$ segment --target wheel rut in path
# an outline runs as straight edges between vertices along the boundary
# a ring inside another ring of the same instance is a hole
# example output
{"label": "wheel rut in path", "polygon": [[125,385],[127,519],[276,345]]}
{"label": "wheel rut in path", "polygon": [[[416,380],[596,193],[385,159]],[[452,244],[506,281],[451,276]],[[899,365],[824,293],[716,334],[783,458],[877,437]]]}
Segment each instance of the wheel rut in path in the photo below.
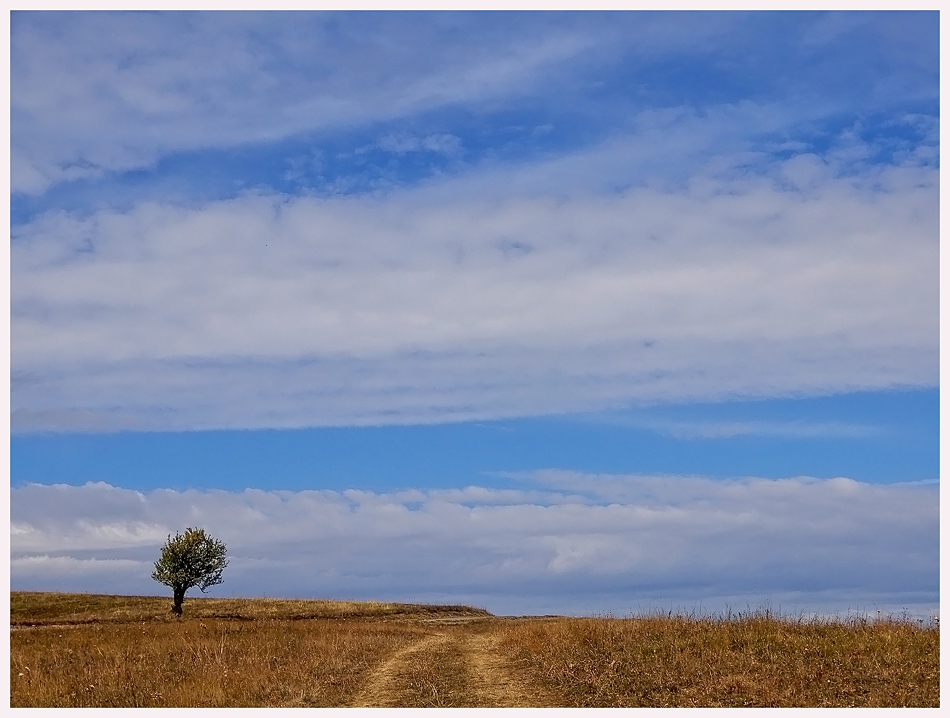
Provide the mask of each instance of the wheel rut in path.
{"label": "wheel rut in path", "polygon": [[433,649],[445,643],[449,638],[444,634],[436,634],[427,636],[412,644],[398,651],[371,674],[367,683],[351,704],[352,707],[399,707],[405,705],[402,701],[406,696],[406,673],[411,672],[414,665],[418,665],[418,660]]}
{"label": "wheel rut in path", "polygon": [[467,649],[465,653],[468,662],[473,695],[477,698],[472,707],[543,707],[556,705],[550,698],[535,688],[527,686],[512,673],[497,650],[497,638],[487,633],[467,636]]}
{"label": "wheel rut in path", "polygon": [[351,705],[355,707],[535,707],[555,705],[550,698],[517,678],[497,651],[497,638],[488,633],[458,632],[450,628],[444,632],[429,635],[400,650],[373,672],[365,685]]}

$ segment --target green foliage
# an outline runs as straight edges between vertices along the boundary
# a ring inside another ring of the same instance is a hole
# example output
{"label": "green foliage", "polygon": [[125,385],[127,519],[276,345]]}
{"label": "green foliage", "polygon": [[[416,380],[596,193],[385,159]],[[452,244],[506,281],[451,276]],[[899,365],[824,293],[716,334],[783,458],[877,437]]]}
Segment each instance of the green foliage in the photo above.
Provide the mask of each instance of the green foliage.
{"label": "green foliage", "polygon": [[211,586],[222,583],[222,573],[228,562],[226,556],[226,545],[206,534],[203,529],[187,528],[184,534],[177,533],[173,538],[170,534],[162,550],[161,557],[155,564],[155,568],[152,574],[153,579],[173,589],[175,600],[174,610],[178,613],[186,591],[197,586],[203,593]]}

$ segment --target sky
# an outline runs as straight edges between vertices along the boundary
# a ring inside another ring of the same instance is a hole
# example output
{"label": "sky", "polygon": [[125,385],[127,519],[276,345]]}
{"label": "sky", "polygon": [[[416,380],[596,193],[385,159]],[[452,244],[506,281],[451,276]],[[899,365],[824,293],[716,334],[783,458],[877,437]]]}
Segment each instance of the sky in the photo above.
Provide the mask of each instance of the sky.
{"label": "sky", "polygon": [[160,595],[150,570],[168,534],[199,525],[227,544],[231,562],[215,594],[470,603],[500,614],[630,615],[659,609],[714,612],[770,606],[786,612],[936,614],[939,601],[939,20],[936,12],[375,12],[231,13],[17,11],[10,15],[11,588]]}

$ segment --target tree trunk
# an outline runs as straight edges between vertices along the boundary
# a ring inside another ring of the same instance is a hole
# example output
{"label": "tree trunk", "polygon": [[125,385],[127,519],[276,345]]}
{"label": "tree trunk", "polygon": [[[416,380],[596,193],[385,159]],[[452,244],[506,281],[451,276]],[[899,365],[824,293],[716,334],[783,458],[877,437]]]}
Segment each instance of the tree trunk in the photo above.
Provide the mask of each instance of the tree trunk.
{"label": "tree trunk", "polygon": [[182,607],[186,589],[175,587],[173,590],[173,598],[174,602],[171,609],[176,616],[181,617],[183,612]]}

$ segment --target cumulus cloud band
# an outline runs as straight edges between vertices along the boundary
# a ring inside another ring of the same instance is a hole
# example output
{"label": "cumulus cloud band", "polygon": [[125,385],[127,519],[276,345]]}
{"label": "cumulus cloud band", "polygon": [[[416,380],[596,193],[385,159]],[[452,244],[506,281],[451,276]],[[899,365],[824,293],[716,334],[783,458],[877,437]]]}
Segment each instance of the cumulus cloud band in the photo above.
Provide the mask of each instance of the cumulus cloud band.
{"label": "cumulus cloud band", "polygon": [[938,593],[938,487],[934,484],[869,485],[848,479],[716,480],[698,477],[590,475],[550,470],[521,476],[526,485],[518,491],[482,488],[411,490],[387,493],[356,491],[133,491],[99,483],[76,486],[32,484],[12,490],[11,579],[13,588],[154,593],[160,591],[147,577],[166,534],[198,524],[226,542],[233,560],[224,591],[240,595],[321,596],[414,600],[473,600],[499,612],[629,612],[675,599],[680,606],[742,606],[764,600],[825,612],[888,606],[923,612],[936,609]]}

